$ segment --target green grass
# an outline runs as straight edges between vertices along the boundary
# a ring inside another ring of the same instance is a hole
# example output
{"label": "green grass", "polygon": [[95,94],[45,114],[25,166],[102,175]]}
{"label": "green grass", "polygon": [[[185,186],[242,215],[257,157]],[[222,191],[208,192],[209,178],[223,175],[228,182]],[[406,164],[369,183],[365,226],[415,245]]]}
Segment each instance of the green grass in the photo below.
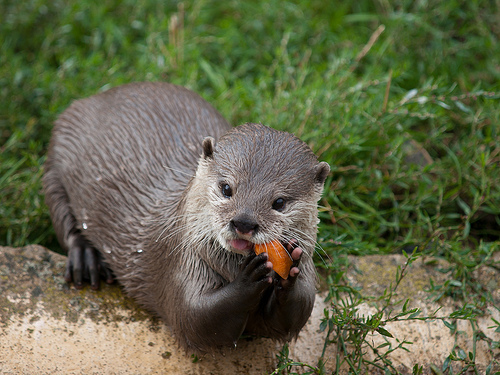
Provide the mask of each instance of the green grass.
{"label": "green grass", "polygon": [[[178,4],[171,2],[103,0],[97,3],[25,0],[0,2],[0,245],[19,246],[36,242],[57,250],[58,246],[42,196],[40,178],[53,120],[74,100],[129,81],[165,80],[186,86],[205,96],[232,124],[257,121],[298,134],[332,167],[321,209],[320,243],[333,262],[331,279],[340,281],[346,254],[392,253],[418,245],[421,252],[449,260],[450,284],[433,287],[438,296],[452,296],[467,303],[480,304],[487,296],[475,282],[471,271],[483,264],[498,266],[490,257],[500,247],[500,55],[497,1],[350,1],[346,2],[308,1],[195,1]],[[426,163],[414,163],[409,160],[412,152],[425,156]]]}

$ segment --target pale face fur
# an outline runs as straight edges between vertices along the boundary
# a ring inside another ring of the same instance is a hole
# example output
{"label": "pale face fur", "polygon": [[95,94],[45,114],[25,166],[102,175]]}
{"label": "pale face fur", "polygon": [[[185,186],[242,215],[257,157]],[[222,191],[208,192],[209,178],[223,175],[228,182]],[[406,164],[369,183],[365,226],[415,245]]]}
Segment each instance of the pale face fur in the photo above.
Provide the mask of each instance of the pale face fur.
{"label": "pale face fur", "polygon": [[[306,144],[291,134],[282,132],[257,124],[246,124],[233,130],[221,138],[212,151],[214,144],[210,141],[199,164],[195,181],[203,181],[205,186],[192,186],[192,192],[200,189],[204,194],[193,194],[199,199],[195,208],[190,198],[188,211],[193,211],[189,216],[199,215],[200,219],[195,221],[206,224],[203,228],[192,226],[197,236],[204,236],[204,242],[215,241],[227,251],[248,255],[248,249],[238,249],[230,245],[232,240],[244,240],[257,244],[267,243],[273,240],[287,241],[296,239],[308,254],[312,253],[316,239],[317,215],[317,205],[329,168],[326,163],[318,163],[315,156]],[[256,229],[248,233],[237,233],[230,221],[242,217],[255,223]],[[231,196],[226,196],[223,191],[224,185],[230,185]],[[272,206],[277,199],[284,200],[284,206]]]}

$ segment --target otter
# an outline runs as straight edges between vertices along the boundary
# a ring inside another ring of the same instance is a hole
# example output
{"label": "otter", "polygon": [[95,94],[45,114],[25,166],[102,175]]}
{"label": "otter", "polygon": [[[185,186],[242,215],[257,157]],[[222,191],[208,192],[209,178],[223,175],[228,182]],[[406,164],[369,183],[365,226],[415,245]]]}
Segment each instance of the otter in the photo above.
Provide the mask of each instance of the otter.
{"label": "otter", "polygon": [[[101,278],[110,283],[117,279],[129,296],[165,321],[182,347],[194,353],[208,352],[221,347],[235,345],[242,333],[270,337],[280,342],[296,338],[310,316],[315,298],[316,274],[312,259],[318,223],[317,204],[330,168],[326,162],[319,162],[309,147],[294,135],[259,124],[249,123],[233,128],[207,101],[188,89],[168,83],[131,83],[72,103],[55,121],[44,170],[43,183],[46,201],[58,240],[68,254],[65,279],[80,289],[88,280],[92,288],[98,289]],[[288,278],[284,279],[275,273],[266,253],[255,254],[253,245],[267,243],[276,239],[282,242],[293,261]]]}

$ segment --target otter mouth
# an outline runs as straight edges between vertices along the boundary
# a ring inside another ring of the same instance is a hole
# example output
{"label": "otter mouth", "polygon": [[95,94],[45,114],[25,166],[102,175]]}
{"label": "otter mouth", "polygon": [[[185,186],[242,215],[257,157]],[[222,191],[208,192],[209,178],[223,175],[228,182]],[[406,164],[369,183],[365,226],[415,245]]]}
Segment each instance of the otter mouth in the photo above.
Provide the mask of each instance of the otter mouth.
{"label": "otter mouth", "polygon": [[245,254],[246,254],[252,249],[254,245],[252,242],[242,239],[234,239],[229,241],[229,244],[234,251],[238,253]]}

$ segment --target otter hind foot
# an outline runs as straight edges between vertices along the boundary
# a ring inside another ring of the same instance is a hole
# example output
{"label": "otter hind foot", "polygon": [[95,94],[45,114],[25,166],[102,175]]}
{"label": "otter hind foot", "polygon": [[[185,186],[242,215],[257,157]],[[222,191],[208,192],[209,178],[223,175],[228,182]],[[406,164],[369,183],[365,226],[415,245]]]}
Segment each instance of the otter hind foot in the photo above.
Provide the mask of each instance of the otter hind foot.
{"label": "otter hind foot", "polygon": [[112,272],[107,266],[98,250],[93,247],[79,232],[69,234],[68,243],[68,256],[64,278],[67,283],[73,282],[77,289],[82,289],[85,281],[90,281],[91,288],[95,290],[99,289],[101,277],[106,283],[110,284],[114,282],[114,278]]}

